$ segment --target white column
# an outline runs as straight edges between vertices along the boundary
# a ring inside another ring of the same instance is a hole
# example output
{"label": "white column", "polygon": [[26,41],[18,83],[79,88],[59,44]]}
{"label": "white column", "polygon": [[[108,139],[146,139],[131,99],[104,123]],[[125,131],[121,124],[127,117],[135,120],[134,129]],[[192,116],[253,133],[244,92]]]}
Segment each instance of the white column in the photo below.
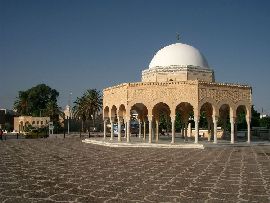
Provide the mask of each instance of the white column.
{"label": "white column", "polygon": [[182,123],[181,132],[182,138],[185,138],[184,133],[184,125],[186,124]]}
{"label": "white column", "polygon": [[[69,121],[69,116],[67,116],[67,122],[68,120],[67,127],[67,132],[68,130],[67,134],[69,135],[69,123],[70,119]],[[70,107],[69,106],[69,108],[70,108]]]}
{"label": "white column", "polygon": [[198,117],[194,117],[195,127],[195,143],[198,143],[199,129],[199,118]]}
{"label": "white column", "polygon": [[125,133],[124,138],[128,137],[127,136],[127,122],[126,121],[124,122],[125,126]]}
{"label": "white column", "polygon": [[171,144],[174,144],[175,142],[175,116],[171,116],[172,131],[172,137]]}
{"label": "white column", "polygon": [[152,116],[148,116],[149,126],[149,143],[152,143]]}
{"label": "white column", "polygon": [[122,118],[118,117],[118,142],[121,142],[121,119]]}
{"label": "white column", "polygon": [[188,125],[187,122],[184,123],[185,127],[184,133],[185,139],[186,142],[187,140],[187,129]]}
{"label": "white column", "polygon": [[156,120],[156,142],[158,142],[159,138],[159,122],[160,121]]}
{"label": "white column", "polygon": [[192,137],[192,130],[191,123],[188,123],[188,136],[191,137]]}
{"label": "white column", "polygon": [[145,142],[146,138],[146,121],[144,119],[143,123],[144,123],[143,135],[143,139]]}
{"label": "white column", "polygon": [[110,140],[113,140],[114,135],[113,128],[113,123],[114,125],[112,118],[110,122],[111,122],[111,136]]}
{"label": "white column", "polygon": [[104,119],[104,141],[106,138],[106,127],[107,119]]}
{"label": "white column", "polygon": [[247,143],[249,143],[250,145],[251,139],[251,127],[250,122],[251,124],[251,119],[250,118],[246,118],[247,124]]}
{"label": "white column", "polygon": [[141,126],[142,128],[141,124],[141,120],[139,118],[139,139],[141,139],[141,131],[142,129]]}
{"label": "white column", "polygon": [[235,128],[234,130],[235,126],[235,118],[233,117],[230,118],[231,130],[231,141],[232,145],[234,142],[235,130],[234,132]]}
{"label": "white column", "polygon": [[130,121],[128,117],[126,124],[127,140],[128,144],[130,141]]}
{"label": "white column", "polygon": [[218,118],[215,116],[213,116],[214,132],[214,143],[217,143],[217,126]]}

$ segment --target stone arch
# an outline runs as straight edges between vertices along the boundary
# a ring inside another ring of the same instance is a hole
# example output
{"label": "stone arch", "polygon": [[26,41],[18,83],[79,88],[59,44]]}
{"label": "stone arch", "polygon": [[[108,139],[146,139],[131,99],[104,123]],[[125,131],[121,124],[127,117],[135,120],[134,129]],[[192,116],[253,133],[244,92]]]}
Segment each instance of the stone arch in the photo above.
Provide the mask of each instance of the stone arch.
{"label": "stone arch", "polygon": [[204,99],[200,101],[198,109],[201,109],[204,104],[207,103],[211,104],[211,105],[213,109],[213,114],[217,115],[216,114],[218,109],[218,105],[214,99],[210,98],[204,98]]}
{"label": "stone arch", "polygon": [[160,112],[165,113],[169,115],[171,114],[171,109],[169,105],[167,103],[163,102],[159,102],[155,104],[152,109],[152,115],[154,115],[154,116],[158,113]]}
{"label": "stone arch", "polygon": [[[148,109],[146,105],[144,103],[138,102],[139,103],[135,103],[131,106],[130,107],[129,113],[132,121],[133,121],[133,125],[132,123],[130,130],[131,130],[131,133],[133,133],[137,136],[139,133],[139,138],[141,138],[141,134],[143,134],[144,141],[146,138],[146,123],[148,118],[147,117],[148,113]],[[142,130],[142,125],[143,127],[143,133]]]}
{"label": "stone arch", "polygon": [[158,142],[159,138],[159,133],[160,131],[163,135],[166,132],[168,136],[169,131],[171,130],[172,125],[171,121],[175,119],[173,118],[172,120],[171,115],[171,109],[169,105],[167,103],[163,102],[157,102],[153,107],[151,113],[152,111],[153,119],[153,128],[155,132],[153,135],[156,137],[156,142]]}
{"label": "stone arch", "polygon": [[234,117],[236,116],[235,113],[235,108],[236,110],[235,105],[234,103],[230,101],[225,99],[226,100],[224,100],[217,105],[217,110],[216,112],[218,116],[219,116],[218,112],[219,113],[222,106],[224,107],[224,105],[228,105],[229,107],[229,113],[230,117]]}
{"label": "stone arch", "polygon": [[214,134],[213,123],[213,115],[215,115],[215,108],[210,102],[206,102],[201,105],[200,106],[200,118],[199,127],[203,129],[204,130],[207,129],[207,132],[205,132],[203,131],[202,136],[205,137],[207,136],[209,141],[213,138]]}
{"label": "stone arch", "polygon": [[115,119],[117,116],[117,108],[114,104],[111,108],[110,115],[111,119]]}
{"label": "stone arch", "polygon": [[194,109],[193,105],[189,102],[182,102],[178,104],[175,109],[176,112],[181,112],[179,113],[186,117],[187,115],[189,119],[189,115],[190,117],[193,111],[194,114]]}
{"label": "stone arch", "polygon": [[229,104],[224,102],[220,106],[219,104],[218,115],[219,113],[218,125],[221,126],[222,132],[222,134],[220,134],[220,138],[226,139],[230,137],[229,133],[226,132],[229,130],[230,130],[230,122],[231,118],[235,117],[234,114],[233,109]]}
{"label": "stone arch", "polygon": [[137,103],[133,104],[130,108],[130,114],[131,116],[133,111],[134,111],[138,114],[138,118],[141,119],[146,119],[146,118],[148,114],[148,109],[146,105],[142,103]]}
{"label": "stone arch", "polygon": [[214,106],[209,102],[206,102],[200,106],[200,111],[205,111],[208,115],[212,116],[214,110]]}
{"label": "stone arch", "polygon": [[236,130],[246,130],[247,128],[247,114],[248,110],[246,106],[244,105],[238,105],[236,109]]}
{"label": "stone arch", "polygon": [[109,115],[110,111],[108,106],[104,106],[106,107],[103,109],[103,118],[109,118]]}
{"label": "stone arch", "polygon": [[181,126],[181,134],[183,138],[185,138],[186,141],[188,136],[192,136],[192,127],[194,112],[194,107],[191,103],[186,101],[183,101],[179,103],[178,104],[175,109],[177,115],[178,114],[179,114]]}
{"label": "stone arch", "polygon": [[118,112],[118,116],[123,118],[124,117],[126,116],[126,108],[124,104],[121,104],[118,109],[119,109]]}
{"label": "stone arch", "polygon": [[239,106],[244,106],[246,114],[248,117],[251,117],[251,108],[250,104],[247,104],[247,102],[244,102],[241,101],[237,102],[237,104],[235,106],[236,111],[237,110]]}

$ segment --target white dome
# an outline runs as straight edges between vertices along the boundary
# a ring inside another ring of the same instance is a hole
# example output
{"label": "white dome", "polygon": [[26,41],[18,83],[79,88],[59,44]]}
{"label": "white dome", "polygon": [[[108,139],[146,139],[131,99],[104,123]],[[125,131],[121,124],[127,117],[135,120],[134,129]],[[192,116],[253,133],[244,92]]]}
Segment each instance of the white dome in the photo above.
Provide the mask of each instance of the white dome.
{"label": "white dome", "polygon": [[185,66],[190,65],[203,68],[209,68],[207,61],[203,55],[195,48],[189,45],[184,44],[180,43],[176,43],[165,47],[158,51],[153,58],[150,64],[149,65],[149,69],[152,69],[156,67],[177,66]]}

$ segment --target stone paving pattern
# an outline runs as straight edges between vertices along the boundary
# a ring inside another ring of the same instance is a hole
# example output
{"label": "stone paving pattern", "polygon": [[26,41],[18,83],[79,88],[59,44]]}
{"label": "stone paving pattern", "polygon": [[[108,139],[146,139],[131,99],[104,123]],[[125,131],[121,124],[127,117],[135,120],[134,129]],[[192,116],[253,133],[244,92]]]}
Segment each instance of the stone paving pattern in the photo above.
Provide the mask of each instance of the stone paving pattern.
{"label": "stone paving pattern", "polygon": [[144,148],[112,148],[83,143],[80,138],[21,140],[14,140],[0,141],[0,202],[111,202],[270,202],[270,146],[238,147],[227,148],[223,147],[204,149],[166,149]]}

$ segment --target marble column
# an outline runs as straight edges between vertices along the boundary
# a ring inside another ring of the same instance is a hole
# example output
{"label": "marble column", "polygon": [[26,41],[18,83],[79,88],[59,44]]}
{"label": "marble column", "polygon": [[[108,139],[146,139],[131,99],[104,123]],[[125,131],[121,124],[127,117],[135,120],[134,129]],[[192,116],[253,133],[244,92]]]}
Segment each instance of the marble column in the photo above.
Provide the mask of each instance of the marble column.
{"label": "marble column", "polygon": [[215,145],[217,142],[217,127],[218,117],[217,116],[213,116],[214,131],[214,141]]}
{"label": "marble column", "polygon": [[158,142],[159,138],[159,122],[160,121],[156,120],[156,142]]}
{"label": "marble column", "polygon": [[125,127],[125,131],[124,138],[127,138],[127,122],[125,121],[124,123]]}
{"label": "marble column", "polygon": [[130,140],[130,122],[129,117],[126,122],[126,126],[127,136],[126,134],[127,138],[127,141],[129,144]]}
{"label": "marble column", "polygon": [[171,116],[171,120],[172,130],[172,137],[171,144],[174,144],[175,142],[175,116]]}
{"label": "marble column", "polygon": [[111,136],[110,140],[112,141],[114,136],[113,128],[114,122],[113,123],[113,119],[112,117],[110,122],[111,124]]}
{"label": "marble column", "polygon": [[192,137],[192,130],[191,123],[188,123],[188,136],[191,137]]}
{"label": "marble column", "polygon": [[118,142],[121,142],[121,119],[122,118],[118,117]]}
{"label": "marble column", "polygon": [[145,142],[146,138],[146,121],[144,119],[143,124],[144,124],[143,131],[143,139]]}
{"label": "marble column", "polygon": [[251,120],[248,116],[246,119],[247,123],[247,143],[251,144],[250,143],[251,141],[251,124],[250,126],[251,122]]}
{"label": "marble column", "polygon": [[185,138],[184,133],[184,123],[182,123],[181,130],[181,134],[182,138]]}
{"label": "marble column", "polygon": [[237,139],[238,128],[237,125],[237,121],[236,119],[235,126],[235,130],[234,131],[236,141]]}
{"label": "marble column", "polygon": [[107,123],[107,119],[104,118],[104,141],[106,138],[106,133]]}
{"label": "marble column", "polygon": [[198,143],[199,131],[199,118],[198,117],[194,117],[195,127],[195,141],[193,142]]}
{"label": "marble column", "polygon": [[141,132],[142,128],[141,124],[141,120],[139,118],[138,122],[139,120],[139,139],[141,139]]}
{"label": "marble column", "polygon": [[185,127],[184,133],[185,139],[185,141],[188,141],[187,134],[187,129],[188,125],[187,122],[184,123]]}
{"label": "marble column", "polygon": [[230,118],[231,130],[231,143],[233,144],[235,140],[234,141],[235,133],[235,118],[233,117]]}
{"label": "marble column", "polygon": [[149,126],[149,143],[152,143],[152,116],[148,116]]}

